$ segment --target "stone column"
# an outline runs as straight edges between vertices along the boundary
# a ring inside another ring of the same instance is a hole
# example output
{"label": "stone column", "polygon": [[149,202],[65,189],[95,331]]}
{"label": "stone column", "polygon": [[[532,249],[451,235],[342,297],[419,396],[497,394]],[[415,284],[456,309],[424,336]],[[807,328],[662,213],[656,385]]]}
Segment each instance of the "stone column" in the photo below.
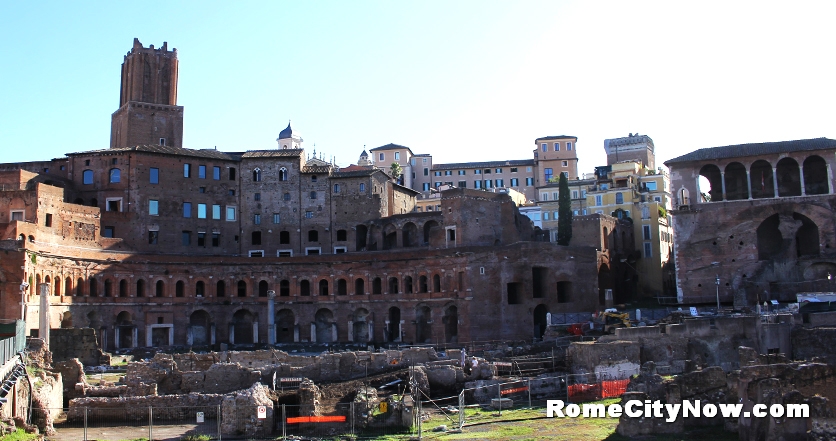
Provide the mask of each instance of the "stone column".
{"label": "stone column", "polygon": [[119,327],[118,325],[114,327],[114,348],[119,350],[120,346],[120,336],[121,332],[120,325]]}
{"label": "stone column", "polygon": [[386,319],[383,334],[384,332],[384,341],[387,342],[391,341],[392,340],[389,335],[389,329],[390,321]]}
{"label": "stone column", "polygon": [[695,180],[696,186],[696,195],[698,203],[702,203],[702,195],[700,187],[700,175],[698,174]]}
{"label": "stone column", "polygon": [[751,174],[749,169],[746,170],[747,177],[748,197],[749,200],[753,199],[752,194]]}
{"label": "stone column", "polygon": [[38,287],[40,298],[39,325],[39,335],[44,341],[46,350],[49,350],[50,344],[50,338],[49,333],[50,329],[49,316],[49,300],[50,284],[46,283],[41,283]]}
{"label": "stone column", "polygon": [[169,346],[173,346],[174,344],[174,327],[173,325],[167,329],[169,329],[169,343],[168,341]]}
{"label": "stone column", "polygon": [[257,320],[252,325],[253,339],[253,343],[258,343],[259,341],[259,332],[258,334],[259,329]]}
{"label": "stone column", "polygon": [[315,341],[316,343],[316,324],[313,322],[312,322],[310,327],[311,331],[310,342],[314,343]]}
{"label": "stone column", "polygon": [[402,342],[403,340],[403,330],[404,320],[401,320],[398,324],[398,335],[396,341],[397,342]]}
{"label": "stone column", "polygon": [[192,346],[194,343],[193,327],[190,324],[187,328],[187,345]]}
{"label": "stone column", "polygon": [[727,200],[726,192],[725,173],[721,171],[721,180],[722,196],[722,200],[725,201]]}
{"label": "stone column", "polygon": [[354,340],[353,332],[354,328],[354,322],[350,320],[349,319],[347,328],[348,330],[347,341],[349,342],[353,342]]}
{"label": "stone column", "polygon": [[152,347],[152,329],[154,329],[150,326],[146,326],[146,347]]}
{"label": "stone column", "polygon": [[234,329],[235,331],[234,324],[230,323],[228,327],[229,329],[229,335],[228,339],[230,344],[234,344],[235,342]]}
{"label": "stone column", "polygon": [[368,325],[368,337],[366,342],[369,342],[374,340],[374,332],[373,322],[369,321],[367,325]]}
{"label": "stone column", "polygon": [[802,196],[806,196],[806,191],[804,178],[803,165],[799,164],[800,180],[801,190],[801,194]]}
{"label": "stone column", "polygon": [[779,197],[778,183],[777,176],[777,168],[773,167],[773,177],[774,193],[774,197],[777,198]]}
{"label": "stone column", "polygon": [[332,323],[332,339],[332,343],[334,343],[338,342],[338,332],[337,325],[336,323]]}
{"label": "stone column", "polygon": [[216,343],[216,328],[215,324],[211,324],[210,327],[210,344],[213,345]]}
{"label": "stone column", "polygon": [[294,324],[293,328],[294,336],[294,342],[298,343],[299,341],[300,343],[300,331],[299,326],[298,324]]}
{"label": "stone column", "polygon": [[273,345],[276,343],[275,326],[275,300],[276,294],[274,290],[269,290],[268,293],[268,344]]}
{"label": "stone column", "polygon": [[132,335],[132,348],[134,348],[138,347],[138,327],[134,326],[131,331]]}

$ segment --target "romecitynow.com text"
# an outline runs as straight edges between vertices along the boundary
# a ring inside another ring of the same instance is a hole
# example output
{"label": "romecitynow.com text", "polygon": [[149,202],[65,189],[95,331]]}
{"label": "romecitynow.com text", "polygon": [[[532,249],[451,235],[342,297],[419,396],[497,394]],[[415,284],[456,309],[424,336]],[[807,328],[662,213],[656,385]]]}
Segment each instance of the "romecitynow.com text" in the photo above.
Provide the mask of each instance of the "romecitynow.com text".
{"label": "romecitynow.com text", "polygon": [[618,418],[624,415],[631,418],[664,418],[666,422],[673,422],[680,417],[706,417],[710,418],[719,415],[725,418],[752,417],[761,418],[770,416],[777,418],[785,417],[792,418],[804,418],[809,417],[809,406],[805,404],[774,404],[770,406],[763,404],[755,404],[750,411],[743,411],[743,404],[724,404],[702,403],[698,400],[692,401],[688,400],[676,404],[664,403],[660,401],[642,400],[630,400],[625,405],[617,404],[606,405],[597,403],[566,404],[561,400],[547,400],[547,417],[572,418],[582,416],[586,418],[601,418],[605,417]]}

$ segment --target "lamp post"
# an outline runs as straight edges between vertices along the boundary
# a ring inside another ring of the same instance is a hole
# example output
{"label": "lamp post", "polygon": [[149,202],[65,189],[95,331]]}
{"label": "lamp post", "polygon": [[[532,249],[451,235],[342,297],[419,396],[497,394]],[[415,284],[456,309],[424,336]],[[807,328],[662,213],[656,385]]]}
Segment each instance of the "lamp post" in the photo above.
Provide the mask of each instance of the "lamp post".
{"label": "lamp post", "polygon": [[716,291],[717,309],[719,315],[720,308],[719,289],[720,284],[720,280],[719,275],[716,275],[715,281],[716,287]]}

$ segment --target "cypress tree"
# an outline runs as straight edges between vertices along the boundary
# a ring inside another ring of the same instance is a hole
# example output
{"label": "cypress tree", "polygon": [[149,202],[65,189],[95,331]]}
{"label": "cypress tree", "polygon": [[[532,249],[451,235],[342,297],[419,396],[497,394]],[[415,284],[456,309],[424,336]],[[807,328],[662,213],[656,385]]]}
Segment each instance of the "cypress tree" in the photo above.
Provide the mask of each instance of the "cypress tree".
{"label": "cypress tree", "polygon": [[571,200],[567,177],[561,172],[559,179],[558,212],[558,219],[557,242],[560,245],[569,245],[572,235],[572,219]]}

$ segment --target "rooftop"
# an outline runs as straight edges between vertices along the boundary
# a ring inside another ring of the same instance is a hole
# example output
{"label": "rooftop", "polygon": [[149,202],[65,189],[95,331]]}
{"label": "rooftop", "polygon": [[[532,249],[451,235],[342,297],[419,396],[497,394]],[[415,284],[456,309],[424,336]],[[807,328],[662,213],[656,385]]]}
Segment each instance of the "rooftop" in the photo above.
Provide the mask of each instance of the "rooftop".
{"label": "rooftop", "polygon": [[665,165],[694,161],[701,161],[752,156],[768,155],[794,152],[836,149],[836,140],[825,138],[810,139],[787,141],[743,144],[699,149],[690,153],[665,161]]}
{"label": "rooftop", "polygon": [[141,146],[124,147],[69,153],[65,154],[68,156],[105,155],[130,152],[142,152],[182,156],[217,159],[224,160],[233,160],[235,159],[226,153],[212,149],[206,149],[196,150],[170,146],[156,145],[139,145]]}
{"label": "rooftop", "polygon": [[526,159],[524,160],[516,160],[494,161],[477,162],[457,163],[437,164],[433,164],[432,170],[466,169],[471,168],[487,168],[507,166],[534,166],[534,159]]}

